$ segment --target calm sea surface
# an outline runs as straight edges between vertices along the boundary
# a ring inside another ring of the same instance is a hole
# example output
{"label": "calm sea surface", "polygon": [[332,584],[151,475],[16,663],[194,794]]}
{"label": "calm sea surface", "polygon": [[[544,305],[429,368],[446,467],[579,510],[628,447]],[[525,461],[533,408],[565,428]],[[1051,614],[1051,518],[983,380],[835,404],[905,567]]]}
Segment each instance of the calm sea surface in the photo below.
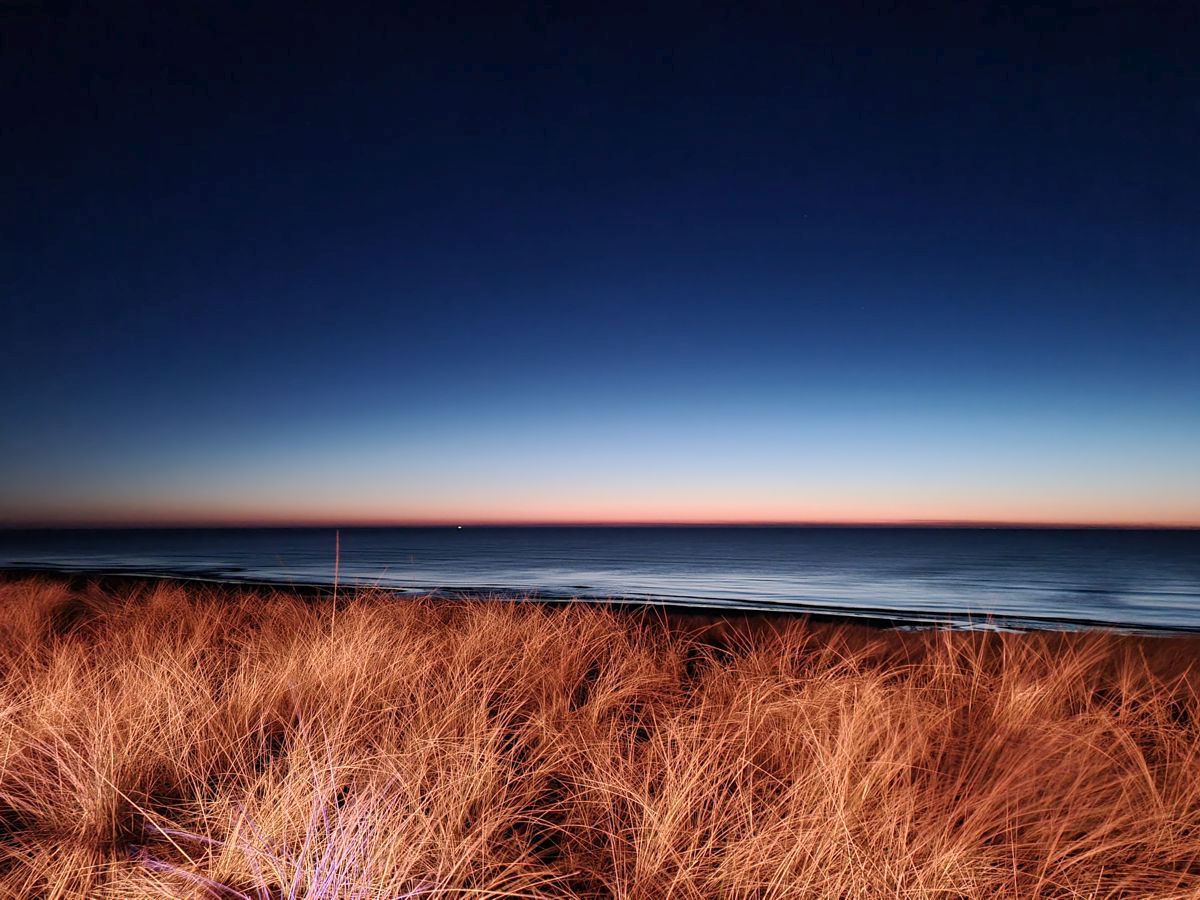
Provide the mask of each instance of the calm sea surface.
{"label": "calm sea surface", "polygon": [[[340,533],[340,582],[415,592],[486,592],[554,598],[610,598],[721,607],[784,608],[850,615],[979,624],[981,619],[1021,626],[1105,625],[1147,629],[1200,630],[1200,531],[1152,531],[881,528],[493,528],[344,528]],[[161,529],[143,530],[0,531],[0,567],[168,575],[219,580],[311,585],[333,582],[335,537],[333,529]]]}

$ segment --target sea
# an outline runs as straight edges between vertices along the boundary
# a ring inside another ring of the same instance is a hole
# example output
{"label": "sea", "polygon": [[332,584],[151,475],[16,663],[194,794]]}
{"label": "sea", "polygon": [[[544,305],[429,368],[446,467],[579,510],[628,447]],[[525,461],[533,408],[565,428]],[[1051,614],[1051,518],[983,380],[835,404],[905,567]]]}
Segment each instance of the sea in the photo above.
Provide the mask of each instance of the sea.
{"label": "sea", "polygon": [[386,528],[265,528],[0,530],[0,569],[162,576],[209,581],[312,587],[369,585],[402,594],[485,595],[498,599],[607,601],[716,609],[790,611],[920,626],[936,624],[973,628],[1109,628],[1142,631],[1200,631],[1200,530],[859,527],[446,527]]}

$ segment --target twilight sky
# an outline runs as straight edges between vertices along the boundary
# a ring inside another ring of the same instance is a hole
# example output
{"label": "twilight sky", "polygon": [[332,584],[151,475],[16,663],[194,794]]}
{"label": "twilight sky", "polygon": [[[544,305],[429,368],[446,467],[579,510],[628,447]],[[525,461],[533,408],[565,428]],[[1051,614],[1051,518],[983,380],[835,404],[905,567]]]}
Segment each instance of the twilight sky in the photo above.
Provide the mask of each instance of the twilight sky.
{"label": "twilight sky", "polygon": [[100,4],[93,10],[18,2],[0,8],[2,243],[0,247],[0,523],[640,521],[946,521],[1200,524],[1200,7],[1134,3],[1076,13],[965,3],[923,12],[860,13],[848,3],[717,12],[563,14],[535,4],[498,15],[430,9],[357,14],[341,3],[318,15],[297,4]]}

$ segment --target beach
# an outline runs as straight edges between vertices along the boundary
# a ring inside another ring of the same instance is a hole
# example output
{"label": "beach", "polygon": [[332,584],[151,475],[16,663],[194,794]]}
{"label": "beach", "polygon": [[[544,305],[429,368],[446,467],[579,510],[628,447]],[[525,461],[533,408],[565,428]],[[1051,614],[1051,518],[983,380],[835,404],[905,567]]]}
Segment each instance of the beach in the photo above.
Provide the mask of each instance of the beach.
{"label": "beach", "polygon": [[594,604],[398,598],[380,590],[314,594],[151,580],[12,576],[0,583],[0,895],[16,897],[828,897],[1193,897],[1200,883],[1200,638],[1084,632],[998,632],[879,628],[786,615],[716,615]]}
{"label": "beach", "polygon": [[535,597],[542,600],[622,600],[638,606],[650,603],[687,609],[779,611],[886,622],[975,626],[986,623],[1055,629],[1092,626],[1145,631],[1200,631],[1200,531],[1181,529],[1096,529],[682,526],[628,527],[487,527],[49,529],[0,531],[0,570],[154,575],[210,581],[328,590],[337,576],[344,586],[376,587],[410,595]]}

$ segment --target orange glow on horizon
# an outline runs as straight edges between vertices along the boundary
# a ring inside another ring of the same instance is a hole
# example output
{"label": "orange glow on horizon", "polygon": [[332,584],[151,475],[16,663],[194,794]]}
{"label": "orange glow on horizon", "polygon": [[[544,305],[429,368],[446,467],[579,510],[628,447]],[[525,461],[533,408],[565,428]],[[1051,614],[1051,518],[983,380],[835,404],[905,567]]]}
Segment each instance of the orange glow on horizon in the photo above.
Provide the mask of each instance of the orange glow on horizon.
{"label": "orange glow on horizon", "polygon": [[869,517],[844,517],[798,518],[621,516],[599,517],[467,516],[367,516],[318,514],[306,515],[244,515],[212,513],[190,516],[129,512],[121,514],[0,519],[0,527],[10,528],[111,527],[344,527],[601,527],[642,527],[665,526],[707,527],[931,527],[992,528],[1063,528],[1200,529],[1200,519],[1157,519],[1109,517],[1084,518],[1026,517],[1021,518]]}
{"label": "orange glow on horizon", "polygon": [[978,488],[960,489],[907,485],[900,489],[857,482],[850,485],[771,491],[757,486],[708,485],[703,493],[692,485],[650,486],[636,497],[634,489],[565,488],[558,496],[549,487],[515,486],[507,490],[460,486],[445,491],[433,485],[423,493],[399,487],[371,494],[361,489],[338,490],[334,485],[312,492],[263,489],[254,493],[144,493],[137,497],[93,496],[84,501],[63,500],[49,508],[30,506],[0,512],[0,527],[216,527],[588,526],[711,525],[746,526],[855,526],[1161,528],[1200,529],[1200,515],[1185,493],[1172,497],[1135,491],[1101,496],[1082,490],[1063,490],[1057,493]]}

